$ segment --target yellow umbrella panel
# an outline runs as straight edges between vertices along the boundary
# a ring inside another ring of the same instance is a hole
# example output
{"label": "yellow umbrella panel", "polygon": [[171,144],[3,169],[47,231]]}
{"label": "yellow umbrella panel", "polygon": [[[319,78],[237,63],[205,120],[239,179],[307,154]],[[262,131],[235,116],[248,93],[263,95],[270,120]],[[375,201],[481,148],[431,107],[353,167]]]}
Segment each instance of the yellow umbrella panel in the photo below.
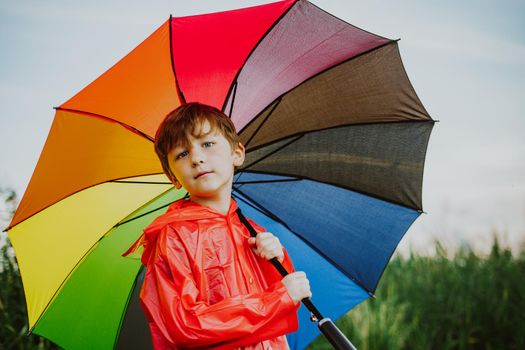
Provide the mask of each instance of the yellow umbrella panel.
{"label": "yellow umbrella panel", "polygon": [[162,173],[161,167],[155,154],[151,140],[126,126],[112,120],[77,112],[65,111],[58,109],[43,151],[26,192],[8,231],[19,264],[27,302],[30,328],[34,325],[64,281],[82,258],[104,234],[123,218],[171,187],[165,176],[157,175],[153,180],[141,185],[119,182],[119,179]]}
{"label": "yellow umbrella panel", "polygon": [[[33,327],[62,285],[83,258],[114,225],[133,212],[172,187],[163,174],[128,181],[118,181],[101,184],[77,193],[49,207],[19,224],[9,231],[9,236],[17,255],[25,292],[30,327]],[[132,232],[131,242],[139,236],[139,232]]]}
{"label": "yellow umbrella panel", "polygon": [[[46,143],[27,189],[8,230],[19,264],[27,302],[30,328],[40,332],[42,315],[48,310],[67,281],[109,230],[126,217],[172,187],[165,177],[154,151],[152,139],[157,126],[166,114],[181,104],[172,64],[170,36],[170,24],[167,20],[150,36],[110,69],[58,108]],[[140,227],[131,232],[134,239],[140,234]]]}

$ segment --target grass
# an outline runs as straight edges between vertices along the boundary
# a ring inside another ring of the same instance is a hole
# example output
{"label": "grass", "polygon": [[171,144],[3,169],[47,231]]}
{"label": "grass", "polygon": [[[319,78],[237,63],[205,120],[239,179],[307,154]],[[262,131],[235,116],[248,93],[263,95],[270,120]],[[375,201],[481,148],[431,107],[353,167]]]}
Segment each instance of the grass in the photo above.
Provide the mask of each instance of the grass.
{"label": "grass", "polygon": [[[466,248],[459,251],[452,258],[448,258],[443,248],[438,244],[436,257],[423,257],[414,254],[407,258],[396,256],[389,264],[378,286],[376,299],[367,300],[336,322],[340,328],[356,346],[359,350],[372,349],[525,349],[525,250],[515,256],[507,249],[502,249],[496,240],[489,256],[481,256]],[[308,349],[330,349],[330,346],[321,335]]]}
{"label": "grass", "polygon": [[[349,337],[359,350],[378,349],[525,349],[525,250],[514,257],[508,249],[502,249],[496,240],[489,256],[482,256],[467,249],[460,250],[452,257],[448,257],[444,249],[438,244],[436,257],[419,256],[415,254],[405,258],[397,256],[389,263],[378,286],[376,299],[367,300],[336,322],[342,331]],[[25,304],[20,278],[16,264],[4,246],[0,250],[0,343],[0,349],[57,349],[52,344],[35,335],[27,336],[27,326]],[[321,335],[308,349],[332,349]]]}

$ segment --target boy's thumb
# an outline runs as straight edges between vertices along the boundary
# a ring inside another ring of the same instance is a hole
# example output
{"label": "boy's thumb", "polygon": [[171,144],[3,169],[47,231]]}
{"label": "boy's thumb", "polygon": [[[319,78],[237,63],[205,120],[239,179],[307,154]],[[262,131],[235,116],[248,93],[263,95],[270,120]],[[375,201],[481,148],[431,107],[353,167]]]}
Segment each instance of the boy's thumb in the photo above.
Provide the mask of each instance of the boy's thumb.
{"label": "boy's thumb", "polygon": [[248,240],[248,243],[251,244],[255,244],[255,238],[254,237],[250,237]]}

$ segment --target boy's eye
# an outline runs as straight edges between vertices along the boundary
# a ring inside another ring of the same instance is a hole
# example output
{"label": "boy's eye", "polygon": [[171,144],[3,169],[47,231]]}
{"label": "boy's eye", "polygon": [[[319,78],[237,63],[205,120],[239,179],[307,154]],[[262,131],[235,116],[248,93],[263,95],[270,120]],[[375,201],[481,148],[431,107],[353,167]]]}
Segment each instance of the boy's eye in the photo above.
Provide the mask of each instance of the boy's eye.
{"label": "boy's eye", "polygon": [[208,148],[212,146],[215,142],[207,141],[208,142],[204,142],[203,145],[204,147]]}
{"label": "boy's eye", "polygon": [[184,152],[179,152],[181,153],[177,154],[176,159],[180,159],[183,158],[188,155],[188,151],[182,151]]}

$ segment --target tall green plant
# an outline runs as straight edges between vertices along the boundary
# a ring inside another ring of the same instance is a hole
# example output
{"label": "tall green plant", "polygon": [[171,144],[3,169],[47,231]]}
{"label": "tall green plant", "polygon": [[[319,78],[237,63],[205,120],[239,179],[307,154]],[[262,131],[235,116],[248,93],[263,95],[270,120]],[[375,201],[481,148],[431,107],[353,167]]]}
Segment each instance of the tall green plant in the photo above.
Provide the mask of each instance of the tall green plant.
{"label": "tall green plant", "polygon": [[[360,350],[373,349],[525,349],[525,280],[525,251],[514,257],[509,250],[501,248],[496,239],[489,256],[481,256],[467,248],[460,249],[452,258],[448,258],[445,250],[438,242],[436,246],[437,255],[433,257],[424,257],[413,254],[408,258],[395,257],[389,264],[380,283],[376,299],[367,300],[337,322],[342,329]],[[330,348],[321,336],[311,345],[310,349]]]}
{"label": "tall green plant", "polygon": [[[12,247],[4,232],[0,238],[0,344],[0,349],[4,350],[15,350],[54,349],[58,348],[48,341],[35,335],[28,335],[28,325],[25,298],[21,279],[17,263],[12,251]],[[15,191],[11,189],[0,188],[0,194],[3,204],[2,216],[0,223],[5,224],[9,221],[13,214],[17,204],[17,197]]]}

